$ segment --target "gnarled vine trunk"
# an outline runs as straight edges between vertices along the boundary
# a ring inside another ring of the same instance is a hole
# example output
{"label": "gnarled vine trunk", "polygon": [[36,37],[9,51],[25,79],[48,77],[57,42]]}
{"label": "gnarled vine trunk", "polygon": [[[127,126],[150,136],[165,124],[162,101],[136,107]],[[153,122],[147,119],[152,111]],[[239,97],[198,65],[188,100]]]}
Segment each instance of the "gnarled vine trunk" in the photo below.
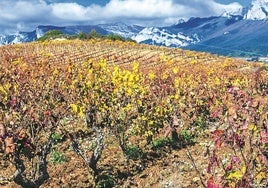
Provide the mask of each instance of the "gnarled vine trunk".
{"label": "gnarled vine trunk", "polygon": [[15,173],[14,174],[14,182],[19,185],[26,188],[37,188],[45,182],[49,177],[49,175],[47,171],[47,159],[46,161],[47,156],[50,152],[51,148],[53,144],[53,139],[50,137],[48,142],[42,147],[37,155],[38,167],[37,179],[28,179],[24,174],[25,170],[25,166],[23,161],[20,156],[20,152],[19,151],[15,151],[14,156],[14,161],[16,169]]}

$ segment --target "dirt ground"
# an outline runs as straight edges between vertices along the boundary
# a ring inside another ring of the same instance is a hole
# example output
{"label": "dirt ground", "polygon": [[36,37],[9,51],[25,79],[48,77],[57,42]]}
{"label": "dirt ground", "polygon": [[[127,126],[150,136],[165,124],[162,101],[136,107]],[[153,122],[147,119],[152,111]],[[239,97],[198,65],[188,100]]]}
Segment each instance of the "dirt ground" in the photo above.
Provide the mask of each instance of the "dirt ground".
{"label": "dirt ground", "polygon": [[[98,184],[98,187],[164,187],[168,188],[199,187],[203,187],[200,180],[200,177],[205,176],[205,172],[207,167],[207,162],[204,156],[204,143],[207,138],[201,137],[203,138],[197,138],[195,143],[186,147],[180,147],[172,148],[169,146],[165,146],[155,149],[149,149],[141,159],[135,160],[127,160],[116,142],[107,143],[107,149],[105,149],[98,164],[99,172],[99,181],[108,179],[107,183],[102,185]],[[48,171],[50,178],[40,187],[95,187],[92,171],[88,168],[82,158],[75,153],[70,147],[68,141],[55,145],[56,150],[64,155],[65,159],[65,162],[59,163],[51,163],[51,153],[48,157]],[[0,155],[0,183],[1,187],[11,188],[12,187],[21,187],[12,182],[12,176],[15,171],[14,165],[9,160],[5,159],[2,153]],[[189,150],[201,175],[199,175],[195,169],[193,163],[187,154]]]}

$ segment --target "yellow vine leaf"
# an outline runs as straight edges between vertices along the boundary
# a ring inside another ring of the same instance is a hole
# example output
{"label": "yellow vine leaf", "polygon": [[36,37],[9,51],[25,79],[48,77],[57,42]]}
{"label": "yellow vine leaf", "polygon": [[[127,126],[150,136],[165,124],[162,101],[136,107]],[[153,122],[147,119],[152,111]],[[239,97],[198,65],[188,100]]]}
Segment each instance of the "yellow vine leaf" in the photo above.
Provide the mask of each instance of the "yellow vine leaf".
{"label": "yellow vine leaf", "polygon": [[177,74],[179,70],[178,67],[174,67],[176,68],[173,68],[173,73],[176,74]]}
{"label": "yellow vine leaf", "polygon": [[82,106],[78,108],[78,115],[79,117],[83,117],[84,115],[84,106],[83,108]]}
{"label": "yellow vine leaf", "polygon": [[227,179],[231,179],[240,180],[243,176],[246,170],[246,168],[244,165],[241,169],[241,170],[234,171],[230,173],[227,177]]}
{"label": "yellow vine leaf", "polygon": [[70,104],[71,107],[73,112],[78,113],[76,114],[80,117],[83,117],[84,113],[84,108],[85,107],[74,104]]}
{"label": "yellow vine leaf", "polygon": [[217,79],[216,77],[214,81],[215,85],[220,85],[220,80],[217,76]]}
{"label": "yellow vine leaf", "polygon": [[251,124],[250,126],[249,124],[249,130],[254,132],[258,129],[257,128],[255,124]]}
{"label": "yellow vine leaf", "polygon": [[258,182],[262,182],[264,180],[268,178],[268,177],[267,173],[263,172],[259,173],[256,177],[256,178]]}
{"label": "yellow vine leaf", "polygon": [[71,107],[73,112],[77,113],[78,111],[78,106],[76,104],[72,104],[70,105]]}
{"label": "yellow vine leaf", "polygon": [[138,72],[139,68],[139,63],[138,62],[134,62],[132,65],[132,68],[134,72]]}
{"label": "yellow vine leaf", "polygon": [[152,80],[155,78],[155,74],[152,72],[151,71],[148,75],[149,79]]}

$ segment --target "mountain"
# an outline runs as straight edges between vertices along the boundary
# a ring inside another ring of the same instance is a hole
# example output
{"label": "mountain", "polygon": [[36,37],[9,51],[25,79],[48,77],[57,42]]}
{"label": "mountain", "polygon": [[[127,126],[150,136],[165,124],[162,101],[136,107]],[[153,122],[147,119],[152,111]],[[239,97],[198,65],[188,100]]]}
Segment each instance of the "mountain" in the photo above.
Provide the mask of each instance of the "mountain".
{"label": "mountain", "polygon": [[65,26],[55,26],[49,25],[45,26],[43,25],[39,26],[34,30],[30,32],[19,32],[15,34],[7,35],[1,35],[0,33],[0,45],[12,44],[16,43],[29,42],[33,41],[43,36],[47,31],[52,30],[57,30],[61,31],[65,34],[70,34],[68,35],[77,34],[80,32],[89,33],[93,30],[97,32],[102,35],[105,35],[113,33],[114,34],[118,34],[126,38],[129,38],[135,35],[141,31],[144,27],[134,25],[132,26],[121,23],[113,23],[115,24],[109,24],[91,25],[87,25]]}
{"label": "mountain", "polygon": [[99,33],[103,35],[107,35],[108,33],[108,32],[97,25],[78,25],[74,26],[65,26],[61,27],[53,26],[39,26],[36,28],[37,38],[38,38],[44,35],[47,31],[52,30],[58,30],[63,32],[63,33],[68,35],[77,34],[80,32],[88,33],[93,30],[95,30]]}
{"label": "mountain", "polygon": [[95,30],[99,33],[103,35],[107,35],[108,33],[107,31],[103,29],[99,26],[95,25],[88,25],[84,26],[80,25],[76,26],[67,26],[61,27],[57,26],[53,26],[47,25],[49,26],[41,26],[43,25],[39,26],[33,31],[29,32],[19,32],[15,34],[7,35],[1,35],[0,33],[0,45],[12,44],[17,43],[30,42],[35,40],[39,38],[44,35],[47,31],[52,30],[59,30],[66,34],[76,34],[82,31],[83,32],[88,33],[92,30],[94,29]]}
{"label": "mountain", "polygon": [[252,6],[237,10],[232,10],[232,12],[226,12],[221,16],[214,16],[207,18],[190,18],[187,22],[180,21],[175,25],[167,27],[163,27],[145,28],[133,38],[139,42],[156,45],[163,45],[171,47],[180,47],[192,50],[205,51],[222,55],[237,56],[268,56],[268,0],[253,0]]}
{"label": "mountain", "polygon": [[172,47],[178,47],[192,50],[205,51],[222,55],[237,56],[268,56],[268,0],[253,0],[252,5],[249,7],[237,10],[233,10],[230,12],[226,12],[220,16],[214,16],[206,18],[193,17],[186,21],[181,19],[176,24],[165,27],[145,27],[134,25],[128,25],[124,23],[117,23],[93,25],[85,25],[58,27],[56,26],[38,26],[34,31],[28,32],[19,32],[13,35],[0,35],[0,44],[8,44],[33,41],[44,35],[44,33],[50,30],[59,30],[66,34],[76,34],[82,31],[83,32],[88,33],[93,29],[102,35],[106,35],[111,33],[120,35],[126,38],[131,38],[139,43],[144,43],[154,45],[158,45]]}
{"label": "mountain", "polygon": [[150,28],[145,28],[136,35],[132,37],[132,39],[140,43],[145,43],[149,44],[166,46],[171,47],[184,47],[189,45],[198,43],[200,40],[197,34],[193,34],[188,36],[181,32],[173,32],[168,28],[164,28],[148,27]]}
{"label": "mountain", "polygon": [[266,0],[253,0],[252,4],[248,11],[247,12],[244,16],[245,19],[256,20],[267,20],[268,16],[268,1]]}
{"label": "mountain", "polygon": [[141,31],[144,27],[143,27],[136,25],[128,25],[124,23],[113,23],[109,24],[103,24],[97,25],[101,28],[105,30],[109,33],[117,34],[126,38],[130,38],[134,36]]}
{"label": "mountain", "polygon": [[[267,34],[268,26],[268,22],[260,20],[248,20],[242,19],[237,21],[225,20],[221,20],[229,24],[215,28],[213,33],[204,37],[202,41],[197,44],[187,46],[187,49],[202,51],[206,51],[208,52],[215,53],[223,55],[236,56],[268,56],[268,32]],[[218,21],[223,18],[215,18],[213,23]]]}
{"label": "mountain", "polygon": [[0,33],[0,45],[12,44],[17,43],[28,42],[36,40],[36,32],[34,31],[30,32],[18,32],[14,34],[10,35],[1,35]]}
{"label": "mountain", "polygon": [[227,17],[221,17],[223,16],[204,18],[192,18],[187,21],[168,27],[155,27],[145,28],[135,36],[131,38],[140,43],[145,43],[155,45],[160,45],[172,47],[180,47],[186,49],[201,51],[205,51],[222,55],[235,56],[268,56],[268,21],[260,20],[253,20],[243,19],[243,15],[230,15]]}
{"label": "mountain", "polygon": [[180,22],[175,25],[167,27],[151,28],[144,28],[142,31],[132,38],[138,42],[157,45],[163,45],[171,47],[184,47],[198,44],[203,40],[214,34],[218,30],[223,29],[226,25],[231,24],[232,20],[225,17],[218,17],[200,18],[191,18],[185,22]]}

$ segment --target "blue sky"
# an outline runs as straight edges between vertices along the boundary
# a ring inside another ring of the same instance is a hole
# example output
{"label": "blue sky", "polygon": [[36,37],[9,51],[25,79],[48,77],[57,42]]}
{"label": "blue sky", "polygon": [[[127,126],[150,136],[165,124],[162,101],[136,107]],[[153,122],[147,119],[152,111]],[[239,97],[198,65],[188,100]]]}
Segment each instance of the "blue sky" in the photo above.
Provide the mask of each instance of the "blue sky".
{"label": "blue sky", "polygon": [[[237,2],[244,6],[247,6],[251,4],[251,0],[236,0],[236,2]],[[233,0],[216,0],[216,2],[227,4],[234,2]]]}
{"label": "blue sky", "polygon": [[184,19],[186,20],[192,17],[206,17],[218,15],[221,15],[225,12],[237,13],[241,12],[243,6],[249,6],[252,0],[0,0],[0,33],[13,33],[17,31],[32,31],[39,25],[55,25],[59,26],[84,24],[84,25],[105,23],[118,22],[124,22],[128,24],[134,24],[146,26],[164,26],[174,24],[180,19]]}
{"label": "blue sky", "polygon": [[[75,2],[84,6],[87,6],[91,4],[97,4],[103,6],[109,2],[109,0],[75,0]],[[215,1],[221,3],[225,4],[229,4],[233,2],[237,2],[244,6],[246,6],[250,4],[251,2],[251,0],[234,0],[236,1],[232,0],[217,0]],[[74,2],[74,0],[47,0],[47,2]]]}

